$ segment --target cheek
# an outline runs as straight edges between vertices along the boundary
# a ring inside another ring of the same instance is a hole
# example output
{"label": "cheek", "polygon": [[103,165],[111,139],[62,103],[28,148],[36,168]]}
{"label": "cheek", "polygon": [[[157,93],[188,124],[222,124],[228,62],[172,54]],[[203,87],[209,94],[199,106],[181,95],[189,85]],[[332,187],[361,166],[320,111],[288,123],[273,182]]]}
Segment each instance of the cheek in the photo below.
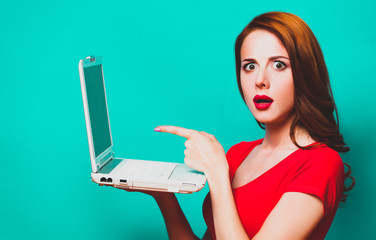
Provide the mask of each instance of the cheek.
{"label": "cheek", "polygon": [[280,100],[281,100],[288,106],[290,106],[294,104],[294,85],[293,80],[290,76],[283,80],[285,81],[280,81],[278,86],[277,87],[279,94],[278,93]]}
{"label": "cheek", "polygon": [[252,80],[248,77],[250,76],[245,76],[245,74],[241,74],[240,77],[241,81],[241,86],[243,94],[247,104],[247,106],[250,100],[252,103],[252,99],[250,99],[254,94],[255,89],[253,85],[252,84]]}

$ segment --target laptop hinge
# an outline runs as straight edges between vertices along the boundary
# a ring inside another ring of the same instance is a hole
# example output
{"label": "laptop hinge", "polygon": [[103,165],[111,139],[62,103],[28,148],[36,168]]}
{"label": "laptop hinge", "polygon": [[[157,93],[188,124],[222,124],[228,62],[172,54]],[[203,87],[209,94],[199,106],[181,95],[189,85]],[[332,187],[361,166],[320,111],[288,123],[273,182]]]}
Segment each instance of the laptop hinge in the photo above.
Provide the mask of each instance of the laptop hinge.
{"label": "laptop hinge", "polygon": [[99,171],[101,169],[108,163],[113,159],[114,154],[113,152],[109,152],[107,155],[102,158],[97,166],[97,170]]}

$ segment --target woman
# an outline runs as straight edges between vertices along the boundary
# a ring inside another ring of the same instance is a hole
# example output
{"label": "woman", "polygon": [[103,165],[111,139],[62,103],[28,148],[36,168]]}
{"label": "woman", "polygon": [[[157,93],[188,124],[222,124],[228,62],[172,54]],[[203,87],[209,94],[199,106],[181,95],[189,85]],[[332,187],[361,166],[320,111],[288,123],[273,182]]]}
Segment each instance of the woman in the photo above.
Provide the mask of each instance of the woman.
{"label": "woman", "polygon": [[[295,15],[281,12],[271,12],[257,16],[240,34],[235,43],[236,70],[239,89],[246,104],[261,127],[265,129],[265,138],[251,142],[242,142],[230,148],[226,154],[214,136],[206,133],[172,126],[157,126],[156,131],[173,133],[186,138],[185,163],[192,168],[204,172],[207,178],[210,191],[203,204],[204,217],[208,227],[203,239],[323,239],[329,229],[344,191],[344,167],[338,152],[348,152],[333,114],[336,109],[329,82],[328,73],[320,47],[314,35],[304,21]],[[164,217],[170,239],[196,239],[174,195],[167,193],[149,192],[156,200]]]}

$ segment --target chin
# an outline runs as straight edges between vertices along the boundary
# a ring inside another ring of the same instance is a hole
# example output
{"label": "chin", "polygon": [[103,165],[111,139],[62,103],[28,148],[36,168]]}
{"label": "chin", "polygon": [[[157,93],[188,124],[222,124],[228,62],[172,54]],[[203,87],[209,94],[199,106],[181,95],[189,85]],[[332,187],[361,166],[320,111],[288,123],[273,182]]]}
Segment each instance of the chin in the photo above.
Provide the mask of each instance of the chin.
{"label": "chin", "polygon": [[277,122],[276,121],[270,120],[260,120],[256,118],[257,121],[265,125],[273,123]]}
{"label": "chin", "polygon": [[269,124],[275,122],[273,120],[266,118],[255,117],[255,120],[265,125],[265,124]]}
{"label": "chin", "polygon": [[261,123],[271,123],[275,121],[277,119],[273,116],[271,116],[270,112],[264,112],[266,111],[261,112],[258,110],[254,111],[251,111],[252,114],[257,121]]}
{"label": "chin", "polygon": [[290,113],[281,114],[277,114],[277,116],[267,112],[255,112],[257,113],[252,113],[256,120],[261,123],[265,125],[270,124],[284,124],[292,121],[293,115],[292,116],[290,111]]}

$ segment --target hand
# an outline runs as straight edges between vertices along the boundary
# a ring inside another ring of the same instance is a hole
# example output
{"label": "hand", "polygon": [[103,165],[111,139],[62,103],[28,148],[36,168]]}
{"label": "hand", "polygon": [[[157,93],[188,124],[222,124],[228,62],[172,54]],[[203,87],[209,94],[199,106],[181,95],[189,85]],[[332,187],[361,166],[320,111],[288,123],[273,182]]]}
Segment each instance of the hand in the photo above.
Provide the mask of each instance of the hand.
{"label": "hand", "polygon": [[184,152],[185,156],[184,161],[187,166],[197,170],[205,173],[205,175],[209,176],[218,171],[226,171],[226,175],[228,172],[228,165],[223,147],[221,145],[214,136],[205,132],[199,132],[194,130],[173,126],[159,126],[154,130],[160,132],[166,132],[178,135],[187,138],[185,144],[186,148]]}

